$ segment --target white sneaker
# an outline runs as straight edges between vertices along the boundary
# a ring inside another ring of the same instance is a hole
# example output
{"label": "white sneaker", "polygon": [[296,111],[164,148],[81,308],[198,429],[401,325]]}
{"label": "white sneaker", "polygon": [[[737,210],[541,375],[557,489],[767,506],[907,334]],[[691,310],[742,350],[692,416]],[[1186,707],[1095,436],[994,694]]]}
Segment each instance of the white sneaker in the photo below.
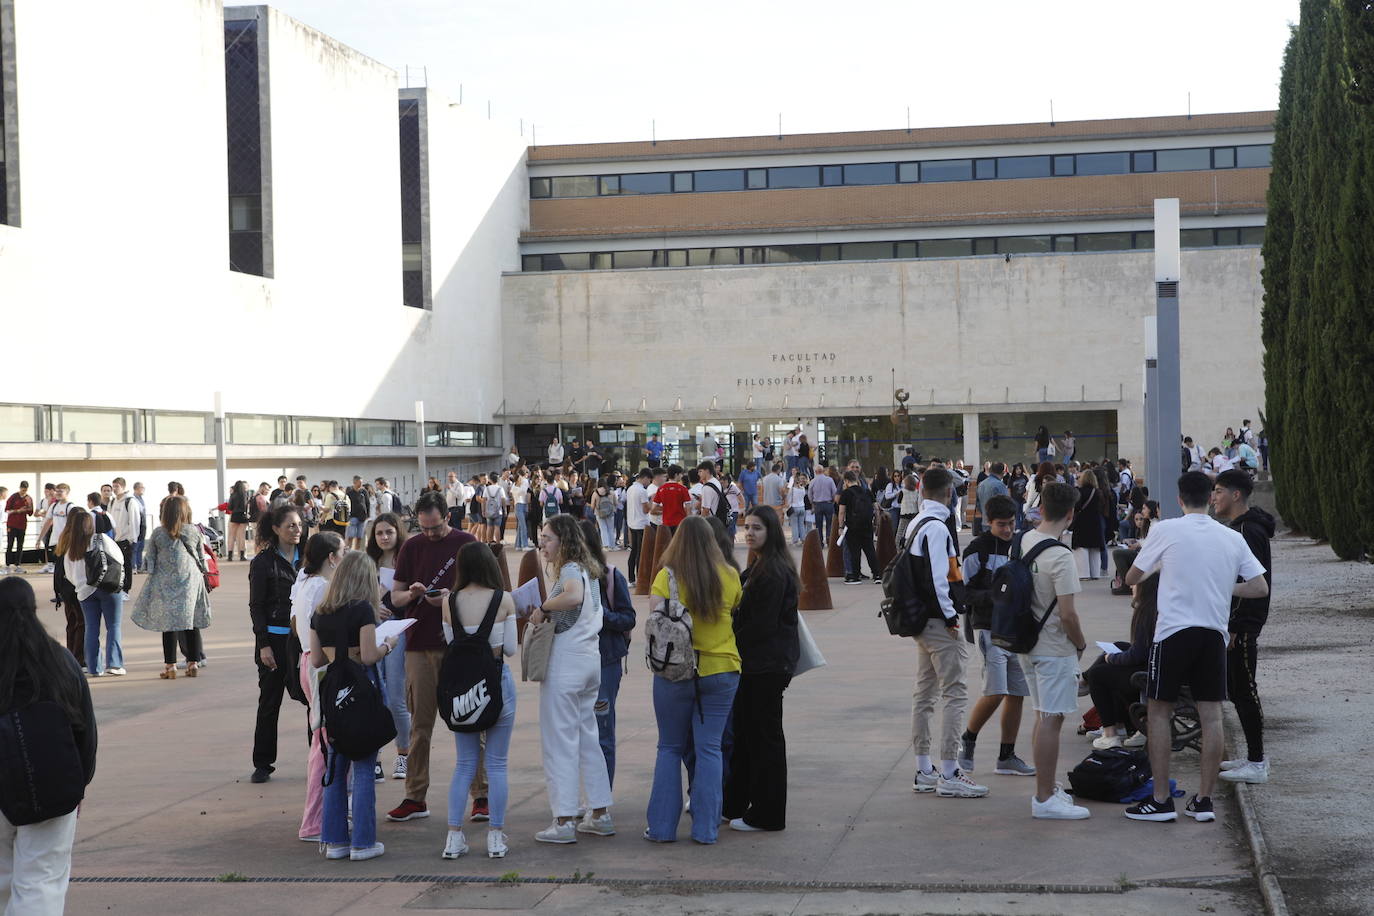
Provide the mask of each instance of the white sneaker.
{"label": "white sneaker", "polygon": [[350,847],[346,844],[328,844],[323,847],[324,854],[326,859],[337,860],[349,858],[350,852]]}
{"label": "white sneaker", "polygon": [[601,836],[614,836],[616,832],[609,812],[599,817],[594,817],[589,811],[587,816],[577,824],[576,831],[580,833]]}
{"label": "white sneaker", "polygon": [[442,858],[448,860],[456,859],[470,851],[462,830],[448,830],[446,844],[442,854]]}
{"label": "white sneaker", "polygon": [[913,783],[913,791],[919,793],[927,793],[936,791],[937,785],[940,777],[938,771],[932,768],[930,771],[922,771],[918,770]]}
{"label": "white sneaker", "polygon": [[1139,748],[1146,747],[1148,740],[1147,735],[1142,732],[1138,732],[1128,737],[1122,742],[1122,746],[1128,748]]}
{"label": "white sneaker", "polygon": [[1220,767],[1221,771],[1236,769],[1249,763],[1248,758],[1239,758],[1231,760],[1225,760],[1221,762]]}
{"label": "white sneaker", "polygon": [[575,822],[570,821],[560,824],[555,820],[549,827],[535,834],[536,841],[544,843],[559,844],[571,844],[577,842]]}
{"label": "white sneaker", "polygon": [[385,850],[384,844],[380,842],[376,842],[372,846],[364,848],[354,848],[350,850],[349,858],[353,861],[362,861],[378,857],[384,854]]}
{"label": "white sneaker", "polygon": [[1092,745],[1095,749],[1104,750],[1114,748],[1122,747],[1124,743],[1124,739],[1119,735],[1103,736],[1092,741]]}
{"label": "white sneaker", "polygon": [[1090,818],[1091,813],[1087,808],[1073,804],[1066,794],[1056,786],[1055,792],[1044,802],[1038,801],[1033,794],[1031,801],[1031,812],[1033,818],[1044,819],[1062,819],[1073,820]]}
{"label": "white sneaker", "polygon": [[956,770],[954,777],[946,779],[942,774],[937,780],[936,791],[937,796],[944,797],[971,798],[984,797],[990,793],[988,787],[976,784],[960,771]]}
{"label": "white sneaker", "polygon": [[763,832],[763,828],[759,828],[748,824],[741,818],[737,818],[729,821],[729,825],[730,829],[741,832]]}
{"label": "white sneaker", "polygon": [[501,830],[498,829],[494,830],[489,830],[487,836],[487,846],[489,858],[504,858],[508,851],[508,847],[506,834]]}
{"label": "white sneaker", "polygon": [[106,674],[113,676],[125,676],[127,673],[126,669],[122,667],[114,667],[106,669]]}
{"label": "white sneaker", "polygon": [[1269,764],[1267,760],[1258,762],[1246,761],[1240,766],[1224,770],[1218,775],[1221,779],[1235,783],[1262,784],[1268,782]]}
{"label": "white sneaker", "polygon": [[407,778],[408,766],[407,755],[398,755],[396,758],[391,778],[399,780]]}

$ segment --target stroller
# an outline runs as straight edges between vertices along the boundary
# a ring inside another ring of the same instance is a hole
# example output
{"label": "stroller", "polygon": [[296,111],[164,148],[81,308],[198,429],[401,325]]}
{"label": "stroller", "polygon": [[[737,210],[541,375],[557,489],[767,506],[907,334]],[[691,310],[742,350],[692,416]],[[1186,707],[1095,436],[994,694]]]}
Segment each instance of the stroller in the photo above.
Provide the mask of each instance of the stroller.
{"label": "stroller", "polygon": [[[1176,752],[1188,748],[1201,752],[1201,725],[1197,710],[1189,688],[1185,686],[1181,690],[1170,721],[1172,750]],[[1144,698],[1147,685],[1148,672],[1140,671],[1132,676],[1131,683],[1141,691],[1141,701],[1130,705],[1129,714],[1133,725],[1142,734],[1148,735],[1148,723],[1147,704]]]}
{"label": "stroller", "polygon": [[204,543],[208,545],[216,556],[219,558],[223,540],[221,534],[214,528],[206,524],[196,523],[196,526],[201,533]]}

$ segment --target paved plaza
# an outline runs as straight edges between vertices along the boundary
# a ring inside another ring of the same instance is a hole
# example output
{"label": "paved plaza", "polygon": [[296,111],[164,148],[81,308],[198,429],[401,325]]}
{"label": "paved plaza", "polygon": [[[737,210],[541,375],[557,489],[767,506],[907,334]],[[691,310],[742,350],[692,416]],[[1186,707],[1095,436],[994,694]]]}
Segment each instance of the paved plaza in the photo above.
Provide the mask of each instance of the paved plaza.
{"label": "paved plaza", "polygon": [[[253,786],[249,756],[256,687],[246,595],[246,564],[225,564],[224,584],[214,595],[214,624],[205,634],[210,665],[198,679],[159,680],[160,636],[124,623],[127,676],[91,682],[101,730],[98,770],[82,810],[69,901],[70,913],[157,911],[289,913],[392,912],[403,908],[534,909],[539,913],[576,912],[615,901],[615,912],[984,912],[992,899],[998,912],[1161,911],[1250,912],[1256,906],[1249,855],[1229,793],[1218,797],[1218,823],[1139,824],[1126,821],[1121,806],[1087,802],[1094,816],[1087,822],[1035,821],[1028,815],[1032,779],[991,775],[998,720],[985,729],[976,775],[993,789],[986,799],[948,799],[914,794],[909,728],[914,646],[888,635],[876,614],[878,585],[845,586],[831,579],[835,610],[805,613],[830,666],[798,678],[785,695],[789,758],[789,828],[781,834],[744,834],[723,830],[714,848],[691,843],[685,818],[676,845],[649,845],[641,839],[656,742],[648,675],[634,642],[620,700],[614,838],[584,837],[573,847],[543,846],[531,838],[550,821],[539,751],[537,685],[520,683],[516,729],[511,751],[510,854],[502,861],[473,855],[444,862],[445,806],[455,747],[443,727],[436,730],[429,820],[378,826],[386,856],[365,863],[327,861],[296,837],[305,791],[304,709],[287,699],[282,716],[282,754],[271,782]],[[1103,580],[1086,584],[1081,612],[1089,640],[1125,637],[1130,601],[1109,596]],[[1066,725],[1060,775],[1089,752],[1088,741]],[[1196,754],[1182,753],[1175,759],[1180,786],[1196,790]],[[401,781],[378,786],[378,815],[402,800]],[[571,879],[590,878],[592,885],[514,883],[516,879]],[[444,885],[463,878],[493,881],[506,876],[505,885]],[[1025,722],[1017,750],[1029,757],[1029,721]],[[657,882],[669,889],[665,898],[639,886]],[[58,613],[45,610],[44,619],[57,635]],[[972,693],[980,680],[976,662],[969,675]],[[748,881],[766,885],[745,893]]]}

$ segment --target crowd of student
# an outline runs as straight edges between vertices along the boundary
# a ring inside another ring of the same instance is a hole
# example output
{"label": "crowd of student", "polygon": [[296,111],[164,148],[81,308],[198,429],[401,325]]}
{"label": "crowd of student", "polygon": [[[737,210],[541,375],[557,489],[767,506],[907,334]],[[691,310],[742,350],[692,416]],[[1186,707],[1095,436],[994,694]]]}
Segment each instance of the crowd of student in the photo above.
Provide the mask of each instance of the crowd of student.
{"label": "crowd of student", "polygon": [[[752,459],[735,480],[709,458],[691,471],[663,464],[661,451],[629,481],[606,465],[527,468],[512,451],[506,468],[468,483],[433,481],[412,507],[403,506],[385,481],[262,486],[254,493],[239,481],[222,508],[231,516],[226,556],[245,555],[234,526],[255,526],[249,602],[259,680],[252,780],[266,783],[275,769],[280,706],[287,695],[307,706],[312,742],[299,836],[333,859],[368,860],[385,852],[376,832],[376,787],[387,775],[377,751],[347,757],[330,736],[329,674],[352,658],[384,704],[395,755],[389,775],[404,782],[404,797],[385,817],[399,823],[427,817],[433,730],[454,647],[476,643],[498,663],[497,714],[481,731],[454,729],[457,762],[449,781],[444,859],[465,855],[472,823],[486,823],[488,856],[507,855],[508,752],[518,704],[510,665],[523,629],[526,660],[540,641],[540,733],[551,820],[533,839],[558,845],[615,833],[616,700],[636,614],[630,595],[645,540],[658,525],[674,532],[652,582],[646,642],[690,612],[691,678],[655,677],[652,696],[659,741],[643,838],[672,843],[686,809],[694,842],[715,843],[722,822],[741,832],[785,829],[787,789],[783,699],[800,657],[797,568],[789,550],[814,526],[844,544],[847,582],[859,582],[862,562],[877,582],[874,537],[886,513],[899,539],[901,561],[928,572],[920,587],[926,614],[916,629],[912,727],[916,793],[955,798],[986,797],[990,788],[973,780],[978,734],[1001,711],[995,774],[1035,777],[1031,816],[1074,820],[1090,816],[1056,782],[1060,732],[1085,688],[1101,718],[1095,748],[1148,746],[1155,794],[1125,810],[1136,820],[1175,820],[1168,776],[1173,706],[1188,686],[1202,729],[1202,777],[1183,813],[1203,822],[1215,819],[1210,797],[1217,778],[1260,784],[1269,778],[1255,675],[1259,635],[1267,617],[1273,518],[1247,504],[1253,485],[1248,469],[1187,470],[1177,482],[1183,517],[1166,521],[1134,480],[1129,461],[1040,463],[1033,474],[990,461],[980,474],[908,454],[900,470],[868,478],[855,460],[843,472],[817,464],[799,432],[764,475]],[[0,658],[20,661],[0,668],[0,710],[40,697],[54,700],[78,739],[85,783],[94,771],[95,724],[77,658],[89,677],[123,674],[118,619],[135,568],[148,572],[130,619],[164,635],[164,678],[175,679],[178,645],[191,678],[205,665],[199,632],[211,623],[212,556],[175,482],[153,516],[140,486],[117,478],[80,508],[58,484],[39,506],[8,501],[6,509],[43,514],[57,599],[67,610],[69,659],[41,632],[32,587],[17,577],[0,582]],[[1134,594],[1129,637],[1082,669],[1087,642],[1074,605],[1082,583],[1105,569],[1107,550],[1117,558],[1116,590]],[[1037,629],[1033,643],[1014,653],[992,639],[993,577],[1013,561],[1028,567]],[[519,610],[503,587],[496,550],[513,511],[521,548],[535,535],[553,587],[539,606]],[[33,829],[6,810],[7,849],[45,829],[25,867],[53,876],[52,850],[70,860],[70,808]],[[1247,740],[1247,758],[1221,761],[1221,702],[1235,703]],[[1148,740],[1137,733],[1127,711],[1140,696],[1130,676],[1147,671]],[[968,709],[967,668],[973,644],[984,658],[981,697]],[[1015,752],[1026,697],[1035,715],[1029,763]],[[960,550],[962,500],[973,507],[975,536]],[[393,619],[414,620],[409,630],[377,640],[377,626]],[[607,563],[605,550],[629,549],[628,577]],[[736,527],[742,527],[751,565],[740,571],[735,554]],[[53,881],[39,880],[34,899],[52,899]],[[684,810],[680,778],[686,768],[690,800]]]}

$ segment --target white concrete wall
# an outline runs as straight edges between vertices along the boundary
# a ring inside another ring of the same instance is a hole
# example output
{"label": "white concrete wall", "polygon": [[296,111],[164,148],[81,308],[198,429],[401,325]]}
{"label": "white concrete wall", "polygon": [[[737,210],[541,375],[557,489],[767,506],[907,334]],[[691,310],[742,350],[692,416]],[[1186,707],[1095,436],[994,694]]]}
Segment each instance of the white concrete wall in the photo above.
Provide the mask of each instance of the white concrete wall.
{"label": "white concrete wall", "polygon": [[[634,408],[646,397],[651,420],[668,415],[680,396],[683,416],[702,416],[714,396],[722,420],[745,418],[748,395],[753,395],[753,417],[777,412],[788,395],[790,415],[888,413],[894,369],[897,386],[911,390],[913,412],[930,401],[949,412],[1012,410],[1091,408],[1117,408],[1121,454],[1140,462],[1142,453],[1143,316],[1154,310],[1152,252],[1114,253],[690,269],[576,272],[509,275],[504,288],[506,331],[526,330],[519,359],[507,359],[505,377],[508,406],[513,413],[528,412],[542,399],[544,412],[554,413],[575,398],[575,422],[596,422],[607,397],[616,409]],[[1185,430],[1210,442],[1263,402],[1259,316],[1261,290],[1258,248],[1187,251],[1183,255],[1183,413]],[[558,392],[562,403],[550,410],[550,392]]]}

